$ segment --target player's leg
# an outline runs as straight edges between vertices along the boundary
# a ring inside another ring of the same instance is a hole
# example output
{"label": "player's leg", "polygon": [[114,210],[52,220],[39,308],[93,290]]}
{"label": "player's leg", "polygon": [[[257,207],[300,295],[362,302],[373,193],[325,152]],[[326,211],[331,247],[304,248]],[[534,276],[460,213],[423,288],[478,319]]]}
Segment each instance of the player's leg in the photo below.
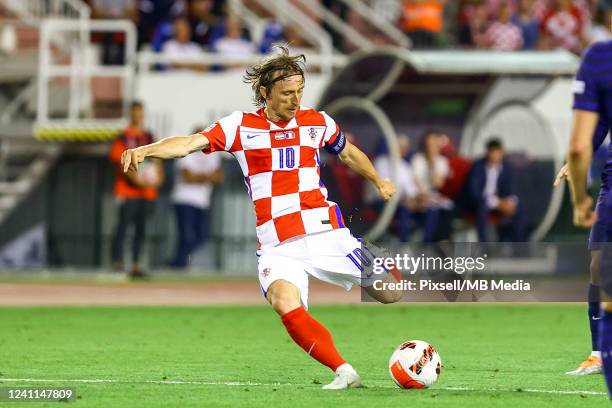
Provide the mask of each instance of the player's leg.
{"label": "player's leg", "polygon": [[325,389],[340,389],[357,387],[361,386],[361,380],[353,368],[344,360],[335,347],[331,334],[323,325],[311,316],[301,303],[301,296],[300,289],[291,282],[281,279],[273,282],[267,289],[266,298],[273,308],[279,315],[288,333],[295,343],[299,346],[313,358],[336,373],[336,377],[333,382],[323,388]]}
{"label": "player's leg", "polygon": [[354,285],[359,285],[376,301],[387,304],[399,301],[403,295],[403,290],[396,285],[388,285],[398,283],[401,279],[401,275],[397,269],[385,270],[378,274],[374,267],[374,259],[378,257],[377,253],[379,249],[354,238],[348,229],[342,228],[304,238],[308,243],[309,262],[310,266],[308,273],[320,280],[343,287],[348,291]]}
{"label": "player's leg", "polygon": [[599,259],[601,295],[602,297],[602,310],[600,324],[600,349],[602,353],[602,357],[603,371],[610,395],[612,398],[612,196],[608,196],[603,211],[598,213],[598,218],[604,224],[605,237],[600,247],[600,255]]}
{"label": "player's leg", "polygon": [[128,221],[127,215],[127,202],[130,200],[121,199],[121,203],[118,203],[117,210],[118,217],[117,222],[111,243],[111,256],[112,268],[115,270],[121,270],[123,267],[123,248]]}
{"label": "player's leg", "polygon": [[588,315],[592,346],[592,351],[589,357],[580,364],[575,370],[567,372],[568,375],[584,375],[600,373],[602,369],[601,353],[599,346],[599,324],[601,320],[600,313],[600,288],[599,284],[600,276],[600,264],[601,254],[599,250],[591,250],[590,275],[590,282],[588,292]]}
{"label": "player's leg", "polygon": [[192,240],[189,251],[190,254],[192,254],[205,242],[208,228],[208,211],[197,207],[192,207],[193,215],[194,222],[193,223],[192,234],[193,232]]}
{"label": "player's leg", "polygon": [[[395,303],[401,300],[404,293],[402,289],[398,287],[400,285],[388,285],[391,284],[395,284],[401,281],[401,275],[395,268],[387,274],[381,276],[379,280],[381,281],[381,286],[373,284],[373,280],[370,285],[363,287],[367,294],[379,302],[384,304]],[[377,290],[376,287],[382,287],[382,290]]]}
{"label": "player's leg", "polygon": [[129,275],[136,278],[145,277],[146,275],[142,272],[140,264],[140,257],[144,245],[145,239],[147,214],[149,210],[149,201],[143,199],[133,200],[132,212],[131,216],[134,223],[134,235],[132,249],[132,267]]}
{"label": "player's leg", "polygon": [[187,205],[183,204],[174,204],[174,208],[177,228],[177,242],[174,259],[170,262],[170,266],[182,268],[187,265],[188,251],[190,229],[191,227],[188,221]]}
{"label": "player's leg", "polygon": [[607,301],[602,302],[601,309],[602,310],[600,325],[600,346],[602,353],[602,361],[603,371],[610,396],[612,399],[612,297],[604,295],[604,297]]}
{"label": "player's leg", "polygon": [[488,221],[489,209],[485,200],[483,199],[478,202],[475,208],[475,214],[477,230],[479,242],[488,242]]}

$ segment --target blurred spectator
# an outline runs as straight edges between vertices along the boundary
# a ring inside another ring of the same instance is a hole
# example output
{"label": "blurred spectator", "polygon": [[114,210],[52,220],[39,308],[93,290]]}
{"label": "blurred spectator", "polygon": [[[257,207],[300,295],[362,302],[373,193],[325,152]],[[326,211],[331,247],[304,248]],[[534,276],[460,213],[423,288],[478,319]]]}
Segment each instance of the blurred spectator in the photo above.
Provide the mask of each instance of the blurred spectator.
{"label": "blurred spectator", "polygon": [[267,54],[271,51],[274,44],[284,42],[286,41],[283,27],[278,21],[274,20],[269,20],[266,24],[263,31],[260,42],[259,47],[259,52],[262,54]]}
{"label": "blurred spectator", "polygon": [[399,21],[402,11],[402,5],[400,1],[396,0],[370,0],[370,6],[379,17],[392,24]]}
{"label": "blurred spectator", "polygon": [[542,20],[540,48],[547,50],[562,48],[575,53],[579,53],[581,51],[584,41],[582,34],[583,30],[583,22],[581,12],[572,2],[572,0],[553,0],[553,6],[546,14]]}
{"label": "blurred spectator", "polygon": [[594,19],[592,23],[586,31],[587,41],[589,45],[596,42],[608,40],[612,38],[611,23],[612,25],[612,5],[608,6],[600,5],[596,10]]}
{"label": "blurred spectator", "polygon": [[[170,262],[170,266],[183,268],[188,265],[189,258],[193,252],[207,240],[209,233],[209,221],[210,217],[209,210],[213,186],[221,183],[223,179],[223,171],[221,167],[221,157],[219,153],[207,155],[197,152],[176,160],[176,169],[177,169],[172,197],[176,216],[178,239],[175,258]],[[193,132],[198,132],[200,128]]]}
{"label": "blurred spectator", "polygon": [[[407,135],[399,134],[397,139],[401,159],[395,170],[397,193],[400,199],[396,213],[396,219],[399,238],[401,242],[410,242],[413,221],[421,224],[423,228],[423,242],[433,242],[436,237],[438,221],[438,212],[436,206],[430,206],[426,195],[420,194],[414,178],[413,171],[410,162],[410,140]],[[382,178],[393,179],[391,160],[386,148],[385,153],[377,156],[374,161],[374,167]],[[384,204],[383,202],[375,202],[375,207],[380,211]],[[374,199],[377,193],[371,188],[368,195]]]}
{"label": "blurred spectator", "polygon": [[[247,57],[253,55],[255,51],[254,45],[243,37],[243,27],[239,19],[233,16],[229,16],[225,21],[224,25],[225,31],[224,36],[219,39],[214,43],[213,47],[216,52],[222,55],[230,57]],[[243,64],[236,64],[231,66],[242,69]]]}
{"label": "blurred spectator", "polygon": [[523,41],[522,49],[527,50],[533,50],[537,49],[539,43],[540,23],[534,12],[534,0],[520,0],[517,12],[512,16],[512,22],[521,29],[522,33]]}
{"label": "blurred spectator", "polygon": [[502,217],[498,230],[498,240],[503,241],[511,241],[520,242],[525,240],[525,221],[518,197],[512,193],[512,180],[513,176],[511,167],[504,159],[504,150],[500,139],[492,139],[486,143],[486,156],[474,162],[469,174],[464,205],[467,210],[475,214],[479,242],[488,242],[488,228],[490,215]]}
{"label": "blurred spectator", "polygon": [[452,202],[446,198],[440,195],[439,191],[445,183],[446,179],[449,175],[449,166],[448,159],[441,154],[441,140],[439,132],[430,130],[426,132],[421,142],[421,147],[419,152],[415,154],[411,161],[413,173],[419,194],[425,195],[426,200],[440,208],[452,208]]}
{"label": "blurred spectator", "polygon": [[459,43],[466,46],[473,46],[486,47],[486,34],[489,27],[489,11],[487,5],[481,0],[475,0],[465,5],[461,12],[461,18],[459,36]]}
{"label": "blurred spectator", "polygon": [[305,40],[300,32],[296,27],[292,25],[285,26],[284,34],[285,40],[289,45],[290,52],[293,54],[302,54],[312,52],[312,45]]}
{"label": "blurred spectator", "polygon": [[134,228],[134,234],[132,242],[132,266],[129,273],[130,277],[139,278],[146,277],[139,262],[144,243],[147,217],[152,211],[152,206],[158,196],[158,188],[163,182],[163,170],[160,161],[143,162],[139,167],[138,172],[132,172],[124,173],[120,163],[122,153],[127,149],[135,148],[153,142],[153,135],[144,128],[144,106],[138,102],[134,102],[131,107],[130,123],[121,136],[112,143],[109,155],[110,160],[115,166],[116,179],[114,188],[114,192],[118,213],[117,225],[112,239],[111,252],[112,266],[114,270],[123,270],[123,248],[127,230],[132,224]]}
{"label": "blurred spectator", "polygon": [[403,11],[400,22],[400,25],[403,30],[411,39],[415,49],[430,48],[436,47],[440,42],[440,36],[442,32],[444,24],[444,7],[447,0],[403,0]]}
{"label": "blurred spectator", "polygon": [[507,51],[519,50],[523,45],[523,35],[521,29],[511,21],[512,15],[512,10],[510,6],[507,2],[503,2],[499,8],[499,13],[496,21],[492,22],[485,33],[485,46],[494,50]]}
{"label": "blurred spectator", "polygon": [[203,47],[210,45],[211,35],[214,27],[218,20],[217,16],[213,14],[214,2],[213,0],[191,0],[189,11],[189,15],[192,35],[190,40]]}
{"label": "blurred spectator", "polygon": [[444,196],[454,201],[458,199],[461,192],[467,180],[468,173],[472,163],[467,159],[459,154],[452,140],[447,134],[442,133],[440,134],[441,146],[441,154],[448,159],[450,170],[445,182],[440,191]]}
{"label": "blurred spectator", "polygon": [[271,52],[274,44],[281,43],[288,43],[290,51],[292,55],[307,53],[312,50],[311,46],[301,35],[298,29],[293,25],[288,25],[284,27],[276,21],[272,20],[265,27],[259,47],[259,53],[266,54]]}
{"label": "blurred spectator", "polygon": [[[162,53],[167,56],[180,58],[187,57],[196,57],[201,56],[203,51],[199,45],[191,41],[191,27],[187,18],[183,17],[179,17],[174,20],[174,28],[173,39],[164,43],[162,47]],[[185,69],[203,71],[207,69],[203,64],[176,62],[169,65],[175,69]]]}
{"label": "blurred spectator", "polygon": [[154,34],[160,24],[166,23],[186,14],[187,9],[185,0],[139,0],[140,14],[139,35],[139,44],[151,42]]}
{"label": "blurred spectator", "polygon": [[[139,21],[139,13],[137,0],[91,0],[92,13],[92,17],[96,19],[124,19],[131,20],[134,24],[138,25]],[[102,42],[102,63],[105,65],[122,65],[125,61],[125,36],[123,32],[106,32],[102,33],[95,33],[94,40]]]}

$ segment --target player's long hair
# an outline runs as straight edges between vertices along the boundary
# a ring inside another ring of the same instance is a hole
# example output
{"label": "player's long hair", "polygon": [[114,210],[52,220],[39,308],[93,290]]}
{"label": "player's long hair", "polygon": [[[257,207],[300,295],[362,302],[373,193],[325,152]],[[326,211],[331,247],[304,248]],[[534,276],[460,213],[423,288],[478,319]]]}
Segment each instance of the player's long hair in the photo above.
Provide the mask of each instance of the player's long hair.
{"label": "player's long hair", "polygon": [[[258,64],[248,68],[243,78],[244,82],[250,84],[254,93],[253,100],[256,106],[260,107],[265,106],[265,99],[259,90],[261,86],[265,86],[268,95],[274,85],[278,81],[294,75],[301,75],[304,79],[304,73],[302,67],[306,60],[304,54],[291,56],[287,44],[281,44],[274,47],[279,49],[281,53],[276,53],[268,57]],[[276,74],[280,71],[280,75]]]}

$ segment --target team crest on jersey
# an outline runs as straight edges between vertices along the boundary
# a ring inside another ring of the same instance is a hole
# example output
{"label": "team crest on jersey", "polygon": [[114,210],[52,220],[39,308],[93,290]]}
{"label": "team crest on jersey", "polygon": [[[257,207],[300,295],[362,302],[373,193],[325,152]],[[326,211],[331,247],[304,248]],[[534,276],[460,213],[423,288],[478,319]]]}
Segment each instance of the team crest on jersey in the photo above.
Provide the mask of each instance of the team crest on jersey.
{"label": "team crest on jersey", "polygon": [[309,128],[308,133],[312,141],[314,142],[317,136],[317,132],[315,128]]}
{"label": "team crest on jersey", "polygon": [[261,277],[263,278],[267,278],[269,275],[271,271],[271,268],[267,267],[268,268],[264,268],[260,273]]}
{"label": "team crest on jersey", "polygon": [[281,131],[274,134],[275,141],[276,140],[287,140],[294,139],[295,137],[295,133],[292,131]]}

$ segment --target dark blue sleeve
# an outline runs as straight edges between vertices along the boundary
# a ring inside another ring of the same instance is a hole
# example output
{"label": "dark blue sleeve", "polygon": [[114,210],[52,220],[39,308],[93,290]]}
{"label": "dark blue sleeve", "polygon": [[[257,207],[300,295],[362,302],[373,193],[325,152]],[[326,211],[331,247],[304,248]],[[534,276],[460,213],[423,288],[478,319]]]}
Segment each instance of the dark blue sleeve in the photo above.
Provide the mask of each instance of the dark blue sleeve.
{"label": "dark blue sleeve", "polygon": [[600,73],[597,68],[601,60],[599,49],[596,44],[587,50],[584,55],[579,69],[573,84],[572,89],[574,97],[573,109],[577,109],[595,112],[599,112],[600,102],[598,97],[599,77]]}
{"label": "dark blue sleeve", "polygon": [[605,122],[604,118],[600,117],[596,128],[593,137],[593,152],[597,151],[604,141],[610,129],[609,125]]}

